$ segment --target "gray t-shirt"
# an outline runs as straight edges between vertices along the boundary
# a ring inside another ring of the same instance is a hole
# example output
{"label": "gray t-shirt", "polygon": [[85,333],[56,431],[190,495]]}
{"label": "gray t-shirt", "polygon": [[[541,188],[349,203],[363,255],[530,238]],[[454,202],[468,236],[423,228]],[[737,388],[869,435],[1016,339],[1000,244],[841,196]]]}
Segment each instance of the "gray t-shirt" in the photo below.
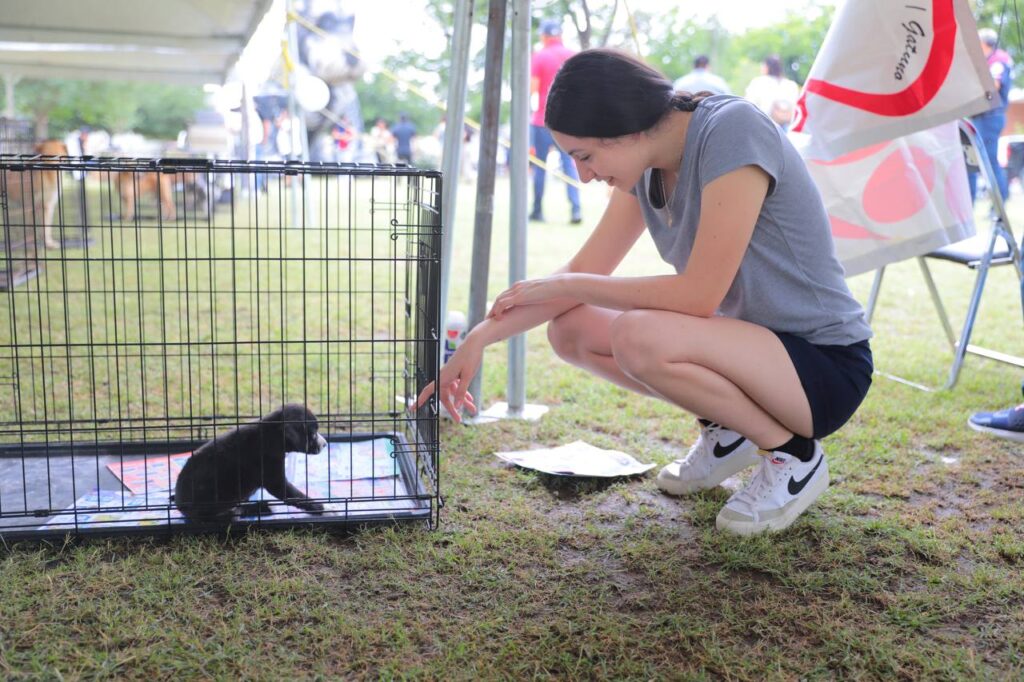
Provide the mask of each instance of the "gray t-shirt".
{"label": "gray t-shirt", "polygon": [[835,252],[830,223],[818,191],[797,151],[777,126],[751,103],[739,97],[720,95],[703,99],[691,116],[678,178],[671,200],[671,224],[667,224],[668,208],[655,209],[649,199],[650,169],[632,191],[639,201],[649,230],[663,259],[679,272],[684,271],[695,240],[700,216],[701,192],[707,184],[726,173],[748,165],[757,166],[770,176],[769,189],[738,272],[718,311],[720,315],[748,321],[778,332],[787,332],[818,345],[847,345],[867,339],[872,335],[860,304],[851,294]]}

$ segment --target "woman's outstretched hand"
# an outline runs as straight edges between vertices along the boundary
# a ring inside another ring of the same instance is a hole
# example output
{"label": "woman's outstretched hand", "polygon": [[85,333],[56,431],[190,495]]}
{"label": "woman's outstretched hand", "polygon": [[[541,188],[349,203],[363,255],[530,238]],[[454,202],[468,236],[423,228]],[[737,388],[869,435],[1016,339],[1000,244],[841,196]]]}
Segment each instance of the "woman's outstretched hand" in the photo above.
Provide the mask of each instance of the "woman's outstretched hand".
{"label": "woman's outstretched hand", "polygon": [[422,407],[436,390],[440,401],[457,423],[461,423],[460,409],[465,406],[471,414],[478,414],[473,396],[468,393],[468,388],[480,365],[483,351],[467,339],[456,351],[446,364],[442,367],[437,381],[429,384],[421,391],[414,405],[415,409]]}
{"label": "woman's outstretched hand", "polygon": [[517,306],[541,303],[565,295],[562,291],[562,279],[557,275],[549,277],[519,281],[499,295],[495,300],[486,317],[500,320],[504,314]]}

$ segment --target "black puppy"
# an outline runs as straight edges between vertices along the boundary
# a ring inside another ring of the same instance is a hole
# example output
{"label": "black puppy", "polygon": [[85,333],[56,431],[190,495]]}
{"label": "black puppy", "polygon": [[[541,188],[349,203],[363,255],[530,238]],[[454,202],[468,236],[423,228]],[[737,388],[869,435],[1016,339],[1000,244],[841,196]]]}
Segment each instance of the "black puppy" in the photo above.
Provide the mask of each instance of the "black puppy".
{"label": "black puppy", "polygon": [[197,449],[186,462],[177,480],[174,498],[175,504],[188,520],[207,522],[230,522],[257,509],[264,513],[270,513],[267,504],[245,505],[249,497],[261,487],[288,504],[313,513],[323,513],[323,505],[314,501],[288,481],[285,474],[285,452],[321,453],[327,442],[318,432],[318,423],[314,414],[301,404],[289,404],[257,421],[242,425],[213,439]]}

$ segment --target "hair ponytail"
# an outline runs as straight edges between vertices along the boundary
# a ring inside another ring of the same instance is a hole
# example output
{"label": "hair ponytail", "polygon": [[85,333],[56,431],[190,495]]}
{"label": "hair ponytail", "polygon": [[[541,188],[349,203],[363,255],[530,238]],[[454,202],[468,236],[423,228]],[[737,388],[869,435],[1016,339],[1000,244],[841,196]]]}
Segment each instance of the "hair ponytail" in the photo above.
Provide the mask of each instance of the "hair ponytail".
{"label": "hair ponytail", "polygon": [[673,110],[688,112],[694,111],[702,100],[714,94],[709,91],[700,91],[692,94],[684,91],[677,91],[671,96],[670,105]]}

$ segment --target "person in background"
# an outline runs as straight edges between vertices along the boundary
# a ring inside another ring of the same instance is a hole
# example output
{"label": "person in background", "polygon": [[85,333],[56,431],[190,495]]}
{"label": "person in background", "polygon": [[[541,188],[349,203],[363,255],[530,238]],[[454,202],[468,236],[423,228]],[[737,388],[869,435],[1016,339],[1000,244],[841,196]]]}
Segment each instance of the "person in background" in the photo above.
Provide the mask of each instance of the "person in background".
{"label": "person in background", "polygon": [[[282,151],[279,147],[281,125],[287,110],[287,101],[284,95],[274,89],[269,89],[263,94],[253,97],[253,103],[261,125],[262,133],[261,139],[255,144],[255,160],[260,161],[280,160],[283,155]],[[268,191],[268,177],[266,173],[256,173],[255,178],[257,186],[261,191]]]}
{"label": "person in background", "polygon": [[[986,27],[977,33],[997,91],[998,106],[971,119],[982,142],[1002,198],[1006,199],[1008,195],[1008,178],[997,160],[998,138],[1005,125],[1009,91],[1012,78],[1013,61],[1005,51],[998,49],[998,33]],[[1024,403],[1013,407],[995,411],[980,411],[971,415],[968,420],[968,425],[975,430],[1018,442],[1024,442]],[[970,172],[968,176],[972,200],[976,194],[977,173]],[[1024,284],[1022,284],[1022,296],[1024,296]]]}
{"label": "person in background", "polygon": [[396,142],[396,154],[399,162],[413,165],[412,142],[418,132],[415,125],[411,122],[406,114],[402,113],[399,117],[399,122],[391,129],[391,133]]}
{"label": "person in background", "polygon": [[[86,156],[88,152],[88,141],[91,129],[88,125],[82,125],[78,130],[69,132],[64,139],[64,143],[67,149],[67,154],[71,156]],[[76,170],[71,173],[76,180],[82,180],[85,176],[85,172],[80,170]]]}
{"label": "person in background", "polygon": [[[542,48],[531,55],[531,97],[537,96],[537,106],[531,118],[531,146],[534,154],[544,165],[553,145],[551,134],[544,123],[546,104],[549,90],[557,72],[564,62],[575,53],[563,44],[561,22],[549,19],[541,22],[540,27]],[[567,193],[571,209],[570,221],[574,225],[582,222],[577,170],[571,158],[561,150],[556,148],[561,162],[562,173],[568,178]],[[535,164],[532,168],[533,178],[533,207],[528,220],[544,223],[543,202],[546,179],[546,169]]]}
{"label": "person in background", "polygon": [[[992,412],[983,411],[975,413],[968,418],[968,425],[975,430],[1019,442],[1024,442],[1024,404],[1020,404],[1014,407]],[[1022,393],[1024,393],[1024,385],[1022,385]]]}
{"label": "person in background", "polygon": [[674,83],[675,90],[694,94],[705,91],[714,94],[732,94],[730,88],[722,78],[710,71],[709,58],[705,55],[700,55],[693,60],[693,69],[688,73],[678,79]]}
{"label": "person in background", "polygon": [[377,162],[381,164],[392,164],[395,156],[395,139],[389,128],[386,120],[382,118],[378,118],[369,133],[372,148],[374,152]]}
{"label": "person in background", "polygon": [[799,87],[796,82],[784,76],[780,56],[772,55],[765,58],[762,62],[762,74],[752,79],[743,95],[779,125],[784,128],[788,127],[799,95]]}
{"label": "person in background", "polygon": [[332,126],[331,132],[331,136],[335,143],[336,149],[334,156],[338,162],[351,162],[353,154],[353,144],[358,139],[354,128],[348,117],[343,115],[339,121]]}
{"label": "person in background", "polygon": [[788,131],[795,113],[794,106],[795,103],[787,99],[778,99],[773,102],[769,112],[769,118],[778,125],[783,132]]}
{"label": "person in background", "polygon": [[[1006,113],[1009,101],[1008,96],[1012,81],[1013,61],[1006,52],[998,48],[998,34],[989,27],[978,31],[982,49],[986,58],[993,81],[996,88],[995,99],[999,101],[997,107],[971,118],[985,151],[995,177],[994,179],[1004,200],[1008,197],[1008,179],[998,160],[998,140],[1006,122]],[[977,179],[978,173],[970,172],[968,176],[972,202],[976,195]]]}
{"label": "person in background", "polygon": [[78,135],[78,151],[80,156],[86,156],[88,148],[88,141],[91,130],[90,126],[84,125],[80,127]]}

